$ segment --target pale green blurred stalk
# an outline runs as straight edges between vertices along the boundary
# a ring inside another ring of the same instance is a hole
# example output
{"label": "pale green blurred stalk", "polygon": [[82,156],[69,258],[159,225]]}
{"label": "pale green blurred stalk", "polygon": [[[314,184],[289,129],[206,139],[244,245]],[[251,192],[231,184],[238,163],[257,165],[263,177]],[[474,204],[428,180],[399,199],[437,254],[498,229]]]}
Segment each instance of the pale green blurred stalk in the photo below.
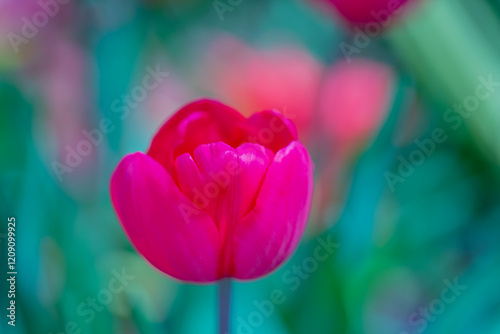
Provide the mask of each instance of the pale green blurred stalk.
{"label": "pale green blurred stalk", "polygon": [[[465,98],[474,94],[479,84],[478,77],[488,78],[490,74],[495,82],[500,82],[500,54],[497,49],[500,38],[500,24],[498,18],[488,4],[482,0],[467,1],[447,0],[425,0],[420,3],[415,3],[415,12],[405,18],[387,34],[386,38],[405,64],[416,74],[419,81],[428,92],[441,103],[447,107],[442,109],[443,114],[456,103],[462,104]],[[492,160],[496,165],[500,165],[500,87],[497,87],[488,99],[480,101],[480,107],[465,121],[482,152]]]}

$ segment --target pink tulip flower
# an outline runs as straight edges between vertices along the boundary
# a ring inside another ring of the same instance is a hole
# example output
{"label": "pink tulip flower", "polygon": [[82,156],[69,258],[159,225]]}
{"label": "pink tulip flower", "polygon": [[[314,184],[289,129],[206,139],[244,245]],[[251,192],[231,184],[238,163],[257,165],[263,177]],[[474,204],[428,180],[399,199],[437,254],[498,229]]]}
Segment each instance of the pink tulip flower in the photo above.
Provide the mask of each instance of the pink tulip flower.
{"label": "pink tulip flower", "polygon": [[232,108],[211,100],[201,100],[184,106],[164,124],[154,138],[147,154],[136,153],[125,156],[112,175],[110,187],[112,202],[126,234],[137,250],[157,269],[177,279],[193,282],[211,282],[227,277],[243,280],[255,279],[271,272],[288,258],[297,246],[305,228],[311,203],[312,189],[312,162],[306,149],[297,139],[297,134],[293,123],[275,111],[262,111],[247,119]]}

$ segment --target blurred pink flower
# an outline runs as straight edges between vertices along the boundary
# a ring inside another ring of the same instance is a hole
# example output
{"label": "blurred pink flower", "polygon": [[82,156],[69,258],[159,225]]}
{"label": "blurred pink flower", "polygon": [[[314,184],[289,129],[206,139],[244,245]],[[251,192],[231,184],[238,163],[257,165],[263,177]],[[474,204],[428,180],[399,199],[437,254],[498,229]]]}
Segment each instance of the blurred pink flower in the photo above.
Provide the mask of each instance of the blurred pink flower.
{"label": "blurred pink flower", "polygon": [[350,62],[344,61],[339,61],[328,71],[321,90],[319,105],[319,111],[320,125],[334,143],[338,149],[343,151],[350,150],[366,141],[378,128],[385,118],[391,103],[393,80],[394,75],[392,70],[387,66],[377,62],[358,58]]}
{"label": "blurred pink flower", "polygon": [[370,139],[376,135],[387,116],[392,105],[394,80],[394,74],[391,68],[381,63],[358,58],[353,60],[349,63],[343,60],[336,63],[327,73],[320,94],[318,116],[319,131],[322,135],[322,145],[318,145],[322,151],[322,156],[327,158],[319,166],[318,199],[319,212],[325,212],[326,208],[333,203],[339,206],[341,199],[337,197],[344,192],[349,177],[345,175],[347,167],[356,155],[366,146]]}
{"label": "blurred pink flower", "polygon": [[27,17],[31,18],[36,11],[40,9],[36,1],[20,0],[4,0],[0,2],[0,56],[4,58],[12,58],[13,63],[17,60],[14,57],[17,52],[13,52],[17,49],[15,43],[12,42],[12,33],[22,37],[22,28],[25,23],[23,21],[23,17]]}
{"label": "blurred pink flower", "polygon": [[22,19],[24,17],[31,18],[35,12],[40,10],[40,6],[38,5],[37,1],[29,0],[3,0],[0,4],[0,30],[5,34],[11,32],[20,33],[21,28],[24,23]]}
{"label": "blurred pink flower", "polygon": [[81,46],[61,36],[54,36],[46,45],[46,57],[40,60],[38,66],[28,70],[29,79],[38,81],[39,90],[43,95],[43,103],[38,104],[37,108],[42,108],[46,117],[42,118],[44,131],[48,135],[43,139],[52,138],[50,147],[44,147],[50,150],[46,155],[52,157],[51,168],[63,187],[70,195],[78,197],[86,194],[94,184],[96,170],[98,166],[97,159],[100,146],[105,140],[104,136],[96,131],[98,122],[92,117],[89,84],[88,80],[89,66],[86,52]]}
{"label": "blurred pink flower", "polygon": [[40,1],[30,0],[4,0],[0,2],[0,37],[0,56],[9,60],[8,63],[19,65],[20,64],[29,65],[41,58],[45,57],[50,50],[48,46],[61,32],[68,28],[68,22],[74,19],[75,4],[67,0]]}
{"label": "blurred pink flower", "polygon": [[307,142],[310,134],[310,129],[321,79],[322,65],[315,60],[307,51],[294,47],[284,47],[268,50],[259,50],[251,48],[233,37],[225,36],[217,39],[212,46],[204,68],[204,76],[210,79],[204,83],[208,89],[232,105],[246,115],[262,110],[275,109],[294,121],[297,126],[300,139]]}
{"label": "blurred pink flower", "polygon": [[55,134],[57,141],[61,146],[59,148],[59,157],[62,161],[66,153],[65,146],[68,145],[74,147],[79,140],[85,139],[82,132],[90,122],[85,118],[88,113],[88,109],[87,70],[86,56],[82,47],[62,38],[60,38],[52,41],[49,56],[43,66],[43,70],[41,88],[44,94],[48,115],[48,122],[51,128],[51,133]]}
{"label": "blurred pink flower", "polygon": [[155,136],[147,154],[136,153],[125,156],[112,175],[110,186],[112,202],[124,229],[137,250],[156,268],[177,279],[193,282],[210,282],[226,277],[232,277],[243,280],[254,279],[270,273],[292,254],[299,242],[308,218],[312,193],[312,163],[306,149],[298,140],[294,124],[275,111],[263,111],[246,119],[236,111],[218,102],[207,100],[201,100],[187,105],[167,121]]}

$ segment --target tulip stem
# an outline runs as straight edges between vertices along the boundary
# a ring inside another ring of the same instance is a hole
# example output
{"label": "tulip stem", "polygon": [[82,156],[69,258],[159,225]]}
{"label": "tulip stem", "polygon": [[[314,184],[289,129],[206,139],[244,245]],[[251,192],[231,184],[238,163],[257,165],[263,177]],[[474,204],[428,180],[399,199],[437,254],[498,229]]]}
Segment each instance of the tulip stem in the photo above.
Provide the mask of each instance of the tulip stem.
{"label": "tulip stem", "polygon": [[219,281],[218,297],[219,313],[219,334],[229,334],[230,322],[230,309],[231,287],[231,281],[228,277]]}

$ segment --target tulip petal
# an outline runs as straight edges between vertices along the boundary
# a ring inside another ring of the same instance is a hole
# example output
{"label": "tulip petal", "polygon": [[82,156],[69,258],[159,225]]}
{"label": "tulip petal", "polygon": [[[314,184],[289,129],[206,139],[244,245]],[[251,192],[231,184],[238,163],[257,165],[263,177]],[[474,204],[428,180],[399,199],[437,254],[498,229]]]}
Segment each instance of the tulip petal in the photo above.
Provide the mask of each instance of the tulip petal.
{"label": "tulip petal", "polygon": [[233,235],[233,252],[235,268],[234,276],[239,279],[253,279],[271,272],[287,258],[288,258],[295,249],[306,225],[311,203],[312,191],[312,162],[304,146],[299,141],[293,141],[288,146],[277,153],[273,161],[269,166],[254,208],[237,226]]}
{"label": "tulip petal", "polygon": [[233,271],[233,261],[231,249],[232,235],[237,223],[255,207],[258,194],[269,165],[273,161],[274,155],[272,151],[258,144],[244,144],[235,149],[224,143],[218,142],[216,143],[202,145],[194,151],[194,159],[187,153],[178,157],[176,161],[177,173],[181,190],[199,207],[209,214],[219,229],[219,234],[222,245],[219,272],[220,276],[231,276]]}
{"label": "tulip petal", "polygon": [[172,178],[160,164],[147,155],[140,153],[136,153],[127,156],[121,161],[112,176],[110,192],[113,204],[124,229],[130,240],[136,248],[151,264],[172,277],[183,280],[197,282],[209,282],[217,279],[217,266],[219,255],[219,239],[217,229],[211,218],[204,212],[198,209],[178,188]]}
{"label": "tulip petal", "polygon": [[189,104],[182,108],[165,123],[154,137],[147,154],[164,166],[171,175],[176,176],[173,174],[175,157],[187,152],[192,154],[195,148],[202,144],[210,143],[218,141],[223,141],[234,147],[238,146],[245,140],[245,134],[243,127],[246,120],[242,115],[235,110],[219,102],[203,99]]}
{"label": "tulip petal", "polygon": [[247,140],[258,143],[270,149],[274,152],[277,152],[288,145],[292,141],[297,140],[298,136],[296,128],[294,124],[280,113],[273,110],[266,110],[252,115],[247,121],[247,130],[249,133]]}

